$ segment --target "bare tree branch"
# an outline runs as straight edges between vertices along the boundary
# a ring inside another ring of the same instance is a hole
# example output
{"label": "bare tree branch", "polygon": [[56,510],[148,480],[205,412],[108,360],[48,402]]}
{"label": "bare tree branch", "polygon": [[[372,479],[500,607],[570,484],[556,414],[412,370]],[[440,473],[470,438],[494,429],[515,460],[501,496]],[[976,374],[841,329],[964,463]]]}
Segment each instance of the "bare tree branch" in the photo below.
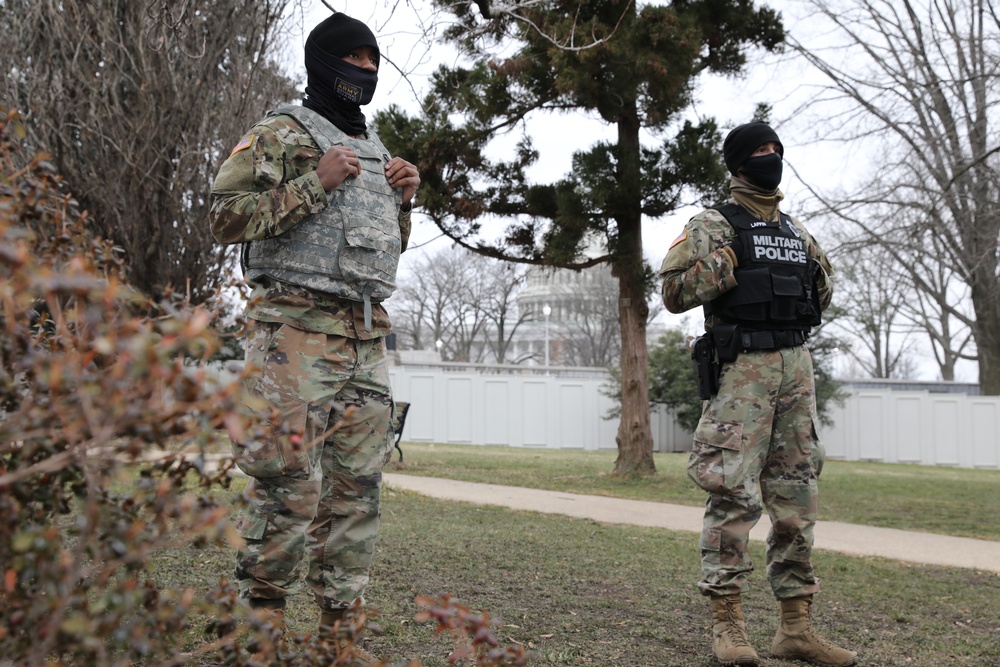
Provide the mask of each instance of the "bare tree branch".
{"label": "bare tree branch", "polygon": [[826,84],[809,104],[815,110],[828,110],[839,138],[823,127],[824,139],[859,140],[878,146],[875,171],[855,194],[821,194],[811,189],[828,214],[851,224],[870,244],[882,244],[917,293],[910,301],[925,308],[911,313],[928,334],[945,376],[952,372],[954,359],[970,356],[969,330],[974,340],[982,393],[1000,394],[1000,131],[996,124],[1000,95],[1000,29],[992,5],[985,0],[956,3],[938,0],[892,2],[888,0],[806,1],[814,12],[809,25],[815,29],[821,20],[831,27],[822,48],[789,35],[786,43],[825,76]]}
{"label": "bare tree branch", "polygon": [[25,151],[49,151],[66,183],[89,213],[87,224],[97,234],[124,249],[130,283],[151,296],[189,292],[196,303],[208,298],[228,279],[232,257],[214,241],[206,221],[210,187],[218,165],[249,125],[280,101],[288,101],[296,93],[277,58],[288,19],[288,8],[300,0],[221,0],[214,2],[151,0],[124,3],[107,0],[69,4],[53,0],[5,4],[0,16],[0,54],[4,62],[2,102],[23,112],[28,130]]}

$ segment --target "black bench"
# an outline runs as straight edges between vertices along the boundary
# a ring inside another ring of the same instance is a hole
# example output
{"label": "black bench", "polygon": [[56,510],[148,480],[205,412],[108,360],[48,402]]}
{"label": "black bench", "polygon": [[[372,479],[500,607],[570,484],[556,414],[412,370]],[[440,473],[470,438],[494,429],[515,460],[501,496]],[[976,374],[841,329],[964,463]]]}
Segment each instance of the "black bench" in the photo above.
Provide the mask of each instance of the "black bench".
{"label": "black bench", "polygon": [[411,403],[399,401],[395,403],[395,417],[392,424],[393,431],[395,438],[394,448],[399,451],[399,461],[403,463],[403,453],[400,447],[400,443],[407,414]]}

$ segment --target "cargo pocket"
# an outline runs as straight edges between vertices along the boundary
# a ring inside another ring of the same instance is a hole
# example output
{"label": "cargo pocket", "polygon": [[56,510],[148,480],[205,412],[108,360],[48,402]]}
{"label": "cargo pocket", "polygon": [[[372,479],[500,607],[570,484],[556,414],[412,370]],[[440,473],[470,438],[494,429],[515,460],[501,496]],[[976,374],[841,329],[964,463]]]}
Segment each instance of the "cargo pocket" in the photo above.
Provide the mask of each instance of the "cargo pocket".
{"label": "cargo pocket", "polygon": [[743,424],[739,422],[719,422],[702,420],[694,434],[694,442],[687,469],[689,477],[701,488],[710,493],[730,493],[742,485],[744,476]]}
{"label": "cargo pocket", "polygon": [[705,527],[700,537],[699,543],[702,559],[702,567],[707,576],[708,572],[717,572],[722,568],[721,555],[721,529],[714,527]]}
{"label": "cargo pocket", "polygon": [[[239,469],[251,477],[264,478],[286,475],[306,469],[309,465],[306,438],[306,428],[309,405],[295,397],[279,395],[267,402],[270,408],[263,417],[258,428],[248,434],[247,439],[242,442],[232,441],[233,456]],[[279,415],[277,419],[268,418],[275,414]]]}
{"label": "cargo pocket", "polygon": [[235,525],[236,532],[242,537],[244,543],[237,552],[236,575],[237,580],[243,580],[268,579],[267,572],[260,564],[260,556],[268,530],[269,521],[266,517],[243,514],[237,521]]}
{"label": "cargo pocket", "polygon": [[262,542],[267,531],[268,521],[267,517],[252,517],[245,513],[240,515],[236,522],[235,527],[238,534],[245,539],[248,543],[258,542]]}
{"label": "cargo pocket", "polygon": [[270,323],[257,323],[248,340],[247,364],[260,368],[260,373],[246,378],[246,407],[259,417],[257,423],[246,431],[242,440],[232,440],[232,449],[235,461],[240,470],[252,477],[265,478],[288,474],[309,469],[307,420],[310,406],[299,397],[291,394],[288,388],[296,388],[301,381],[282,347],[289,335],[299,333],[287,326]]}

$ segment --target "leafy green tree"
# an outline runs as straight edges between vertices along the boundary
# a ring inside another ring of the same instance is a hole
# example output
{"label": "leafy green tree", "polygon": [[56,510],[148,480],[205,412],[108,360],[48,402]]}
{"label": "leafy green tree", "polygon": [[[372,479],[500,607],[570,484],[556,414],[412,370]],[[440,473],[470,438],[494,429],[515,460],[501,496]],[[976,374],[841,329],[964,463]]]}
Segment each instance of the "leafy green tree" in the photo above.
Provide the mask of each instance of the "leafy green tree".
{"label": "leafy green tree", "polygon": [[[618,452],[614,475],[654,473],[646,378],[646,318],[653,274],[642,255],[642,223],[689,203],[718,201],[725,175],[718,153],[719,131],[713,118],[694,123],[682,119],[692,100],[695,78],[705,70],[735,75],[743,69],[750,46],[776,49],[784,37],[778,13],[745,0],[694,0],[652,5],[622,0],[554,0],[536,3],[488,3],[478,3],[479,9],[464,0],[435,0],[456,18],[444,35],[472,61],[469,67],[441,67],[435,74],[420,117],[410,117],[395,106],[375,117],[380,135],[392,151],[418,159],[423,184],[419,197],[425,213],[455,242],[497,259],[577,269],[608,262],[619,285],[619,323],[621,330],[622,417],[617,437]],[[529,183],[524,170],[539,157],[527,135],[516,141],[505,158],[488,158],[490,140],[520,128],[530,115],[542,112],[575,113],[597,118],[615,129],[617,139],[587,145],[582,137],[565,136],[565,141],[585,144],[573,155],[571,173],[551,183]],[[593,237],[604,240],[607,254],[586,259],[581,252]],[[490,241],[481,234],[484,223],[500,221],[508,224],[502,236]],[[645,145],[640,136],[653,137],[660,143]]]}
{"label": "leafy green tree", "polygon": [[[695,374],[688,338],[680,329],[669,329],[650,347],[648,357],[649,405],[663,405],[672,410],[678,423],[688,431],[693,431],[699,421],[703,404],[697,395]],[[603,387],[602,394],[621,402],[621,374],[613,369],[610,382]],[[616,406],[605,417],[611,418],[620,416],[620,409]]]}

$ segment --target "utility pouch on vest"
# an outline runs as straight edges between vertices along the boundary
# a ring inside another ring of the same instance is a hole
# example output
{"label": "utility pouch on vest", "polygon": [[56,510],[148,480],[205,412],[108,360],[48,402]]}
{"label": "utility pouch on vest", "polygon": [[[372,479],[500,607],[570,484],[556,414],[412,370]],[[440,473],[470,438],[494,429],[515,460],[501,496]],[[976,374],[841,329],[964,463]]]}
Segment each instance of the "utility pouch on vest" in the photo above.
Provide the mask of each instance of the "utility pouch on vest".
{"label": "utility pouch on vest", "polygon": [[695,371],[698,394],[701,400],[708,400],[718,393],[721,370],[721,366],[716,355],[716,349],[711,334],[707,333],[694,340],[692,347],[692,358],[695,363]]}
{"label": "utility pouch on vest", "polygon": [[726,363],[735,361],[743,348],[741,330],[738,324],[728,324],[717,324],[712,326],[712,334],[714,338],[718,356],[720,362]]}

